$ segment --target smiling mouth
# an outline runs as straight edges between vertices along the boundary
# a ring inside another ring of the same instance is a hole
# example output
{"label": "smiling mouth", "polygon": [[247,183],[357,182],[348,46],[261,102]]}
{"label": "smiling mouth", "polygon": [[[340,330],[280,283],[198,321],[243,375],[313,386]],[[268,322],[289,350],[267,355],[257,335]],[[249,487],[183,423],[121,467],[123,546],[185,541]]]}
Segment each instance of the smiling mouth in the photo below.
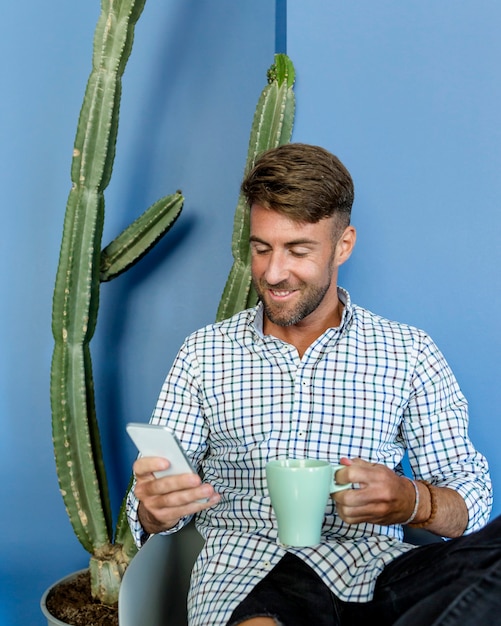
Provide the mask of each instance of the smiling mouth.
{"label": "smiling mouth", "polygon": [[265,298],[265,293],[273,301],[278,302],[282,300],[285,301],[290,297],[300,292],[301,290],[301,285],[292,286],[285,281],[273,285],[264,280],[256,282],[256,288]]}
{"label": "smiling mouth", "polygon": [[295,293],[296,293],[297,290],[289,289],[290,290],[279,289],[281,290],[275,289],[273,289],[269,288],[268,290],[271,296],[275,298],[286,298],[291,295]]}

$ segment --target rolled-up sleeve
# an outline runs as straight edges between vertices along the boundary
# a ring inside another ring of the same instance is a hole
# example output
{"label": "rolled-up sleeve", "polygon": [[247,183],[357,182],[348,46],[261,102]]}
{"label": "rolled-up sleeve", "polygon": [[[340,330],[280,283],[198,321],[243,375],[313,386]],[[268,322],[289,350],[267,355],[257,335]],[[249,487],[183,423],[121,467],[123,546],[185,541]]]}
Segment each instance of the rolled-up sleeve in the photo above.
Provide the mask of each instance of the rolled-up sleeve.
{"label": "rolled-up sleeve", "polygon": [[469,519],[465,534],[477,530],[488,522],[492,506],[492,487],[486,458],[473,446],[468,433],[468,405],[450,368],[440,351],[429,337],[423,333],[417,352],[411,383],[410,400],[405,412],[404,429],[411,468],[415,477],[427,480],[436,486],[452,488],[462,496],[468,509]]}

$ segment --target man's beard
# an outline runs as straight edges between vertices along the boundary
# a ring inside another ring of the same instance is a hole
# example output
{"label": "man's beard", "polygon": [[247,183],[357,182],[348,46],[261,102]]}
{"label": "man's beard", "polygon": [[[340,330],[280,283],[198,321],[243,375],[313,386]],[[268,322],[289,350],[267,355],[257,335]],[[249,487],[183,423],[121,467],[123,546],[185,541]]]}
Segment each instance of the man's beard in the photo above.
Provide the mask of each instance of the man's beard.
{"label": "man's beard", "polygon": [[[272,323],[284,327],[294,325],[300,322],[318,308],[330,286],[331,278],[330,274],[325,285],[317,286],[309,286],[303,282],[293,288],[285,282],[274,285],[270,285],[263,280],[259,281],[253,280],[254,287],[263,305],[266,316]],[[263,295],[270,289],[275,290],[288,290],[299,289],[301,295],[296,305],[291,308],[286,304],[274,303],[270,304]]]}

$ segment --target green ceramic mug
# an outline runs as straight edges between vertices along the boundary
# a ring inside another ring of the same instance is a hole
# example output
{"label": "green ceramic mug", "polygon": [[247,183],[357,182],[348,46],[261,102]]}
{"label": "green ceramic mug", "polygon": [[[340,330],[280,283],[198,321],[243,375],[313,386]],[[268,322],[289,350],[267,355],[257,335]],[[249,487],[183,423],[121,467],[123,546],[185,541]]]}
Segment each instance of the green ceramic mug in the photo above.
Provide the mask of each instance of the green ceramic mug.
{"label": "green ceramic mug", "polygon": [[335,474],[343,465],[332,465],[325,461],[310,459],[281,459],[268,462],[266,466],[266,476],[269,494],[278,525],[278,536],[280,543],[287,546],[302,547],[317,545],[320,541],[322,524],[329,494],[345,489],[351,488],[351,484],[335,484]]}

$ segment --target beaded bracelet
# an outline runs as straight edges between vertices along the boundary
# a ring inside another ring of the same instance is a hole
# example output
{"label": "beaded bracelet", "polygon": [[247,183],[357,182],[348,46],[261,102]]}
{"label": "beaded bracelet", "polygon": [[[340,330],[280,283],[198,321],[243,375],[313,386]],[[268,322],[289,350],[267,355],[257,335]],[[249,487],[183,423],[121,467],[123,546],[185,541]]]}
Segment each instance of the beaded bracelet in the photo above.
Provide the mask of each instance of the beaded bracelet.
{"label": "beaded bracelet", "polygon": [[430,525],[433,521],[436,515],[437,511],[437,503],[435,493],[432,485],[426,481],[420,479],[419,483],[420,482],[426,486],[430,495],[430,514],[426,520],[420,523],[409,524],[411,527],[418,528],[424,528]]}
{"label": "beaded bracelet", "polygon": [[417,514],[419,505],[420,497],[417,482],[407,477],[404,478],[406,478],[411,482],[415,490],[415,502],[413,510],[410,516],[406,521],[402,522],[403,526],[411,523],[415,518]]}

